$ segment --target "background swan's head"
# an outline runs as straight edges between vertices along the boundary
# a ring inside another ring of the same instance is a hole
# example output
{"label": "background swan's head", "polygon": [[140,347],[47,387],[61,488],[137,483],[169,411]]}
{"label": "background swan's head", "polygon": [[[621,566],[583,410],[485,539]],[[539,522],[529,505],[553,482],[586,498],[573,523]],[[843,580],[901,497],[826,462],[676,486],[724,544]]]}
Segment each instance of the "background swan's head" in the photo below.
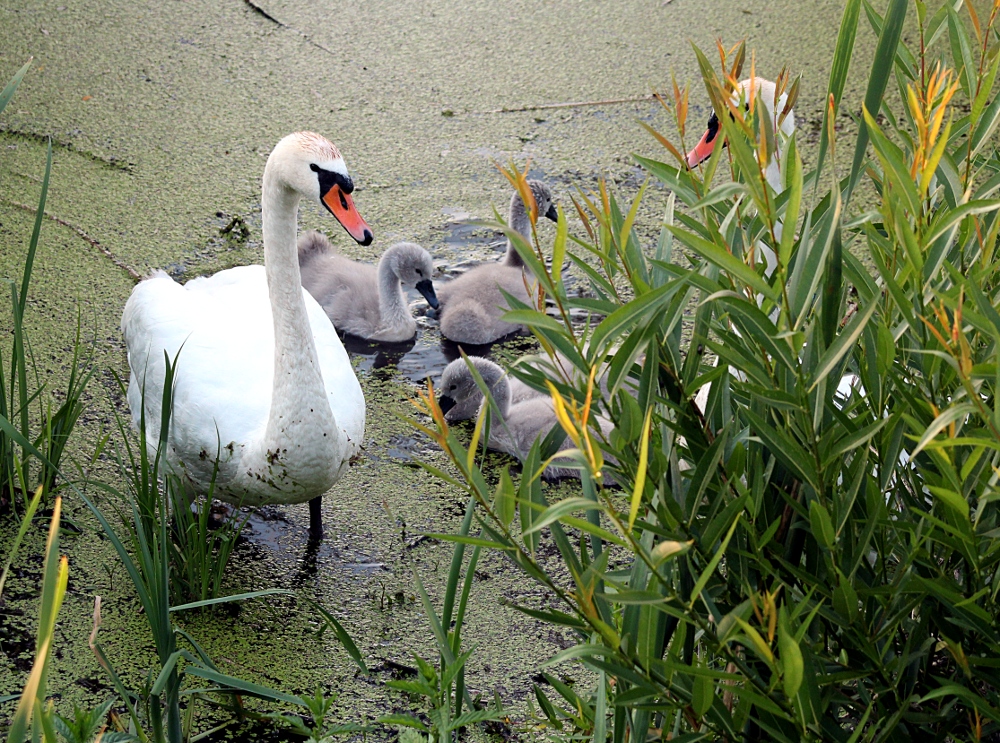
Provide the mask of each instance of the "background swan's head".
{"label": "background swan's head", "polygon": [[320,135],[310,132],[298,132],[284,137],[275,147],[268,159],[264,175],[275,177],[288,188],[298,192],[301,196],[322,204],[359,244],[368,245],[373,241],[373,233],[354,206],[352,196],[354,185],[340,152],[330,141]]}
{"label": "background swan's head", "polygon": [[393,245],[384,253],[382,260],[387,261],[394,274],[404,286],[414,287],[422,294],[433,309],[439,306],[431,279],[434,270],[432,258],[429,253],[419,245],[409,242],[401,242]]}
{"label": "background swan's head", "polygon": [[[438,402],[448,421],[455,421],[473,418],[477,415],[481,404],[484,398],[464,358],[453,360],[444,370],[439,383],[440,396]],[[496,394],[494,387],[504,375],[503,369],[493,362],[481,357],[469,356],[469,360],[489,387]]]}
{"label": "background swan's head", "polygon": [[[787,137],[792,135],[795,125],[794,112],[790,110],[782,120],[781,115],[787,100],[787,94],[783,92],[775,103],[776,83],[762,78],[757,77],[741,81],[732,95],[733,104],[739,105],[741,98],[747,106],[752,91],[756,100],[763,104],[771,119],[773,128]],[[707,128],[701,139],[686,156],[688,167],[693,168],[710,157],[716,144],[720,138],[721,128],[717,113],[713,111],[708,121]]]}

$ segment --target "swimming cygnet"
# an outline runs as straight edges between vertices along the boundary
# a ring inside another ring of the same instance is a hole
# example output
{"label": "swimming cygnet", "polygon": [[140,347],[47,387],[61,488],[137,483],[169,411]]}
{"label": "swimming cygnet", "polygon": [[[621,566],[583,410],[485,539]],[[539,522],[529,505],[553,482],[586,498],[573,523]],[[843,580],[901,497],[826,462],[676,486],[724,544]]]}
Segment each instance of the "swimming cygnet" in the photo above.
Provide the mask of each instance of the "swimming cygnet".
{"label": "swimming cygnet", "polygon": [[[454,280],[439,286],[439,298],[442,306],[440,324],[442,335],[455,342],[479,345],[492,342],[507,335],[524,330],[522,325],[506,323],[500,319],[509,309],[503,291],[527,304],[532,304],[527,287],[534,279],[509,239],[504,261],[477,266]],[[519,194],[512,195],[508,216],[509,226],[531,241],[531,222],[524,203]],[[528,180],[539,214],[553,221],[558,219],[550,188],[540,181]]]}
{"label": "swimming cygnet", "polygon": [[416,334],[416,326],[403,291],[403,286],[413,286],[423,295],[433,309],[439,306],[431,279],[433,264],[428,252],[414,243],[404,242],[393,244],[383,254],[377,266],[352,261],[336,253],[326,236],[316,231],[307,231],[298,240],[298,255],[302,284],[320,304],[338,330],[366,339],[387,342],[407,341]]}
{"label": "swimming cygnet", "polygon": [[[469,356],[469,360],[476,369],[489,389],[503,417],[503,421],[494,421],[490,429],[489,448],[505,452],[524,461],[537,438],[544,437],[558,422],[551,398],[508,376],[500,366],[484,358]],[[464,359],[457,359],[449,364],[442,373],[438,403],[447,420],[459,420],[477,415],[485,399]],[[580,477],[578,469],[549,465],[542,474],[547,480],[565,477]],[[598,417],[598,422],[605,437],[609,435],[613,427],[608,420]],[[559,448],[560,452],[574,447],[573,441],[566,436]]]}

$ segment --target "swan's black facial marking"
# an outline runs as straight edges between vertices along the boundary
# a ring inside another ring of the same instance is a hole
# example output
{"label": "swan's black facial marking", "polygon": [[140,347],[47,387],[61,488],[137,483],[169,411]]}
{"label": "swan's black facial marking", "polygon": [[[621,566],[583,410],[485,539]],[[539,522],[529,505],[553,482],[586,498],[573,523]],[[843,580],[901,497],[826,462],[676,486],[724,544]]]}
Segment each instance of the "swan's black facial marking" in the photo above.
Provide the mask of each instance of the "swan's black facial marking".
{"label": "swan's black facial marking", "polygon": [[[707,128],[707,136],[705,140],[706,145],[714,141],[718,134],[720,129],[720,123],[716,113],[713,111],[708,121]],[[744,103],[745,112],[749,113],[750,109],[749,103]],[[730,112],[730,119],[735,121],[735,117]]]}
{"label": "swan's black facial marking", "polygon": [[713,112],[708,120],[707,129],[707,135],[705,139],[705,143],[708,144],[714,141],[718,134],[720,127],[720,122],[715,112]]}
{"label": "swan's black facial marking", "polygon": [[[354,189],[353,180],[349,177],[339,173],[323,169],[315,163],[310,163],[310,169],[317,174],[320,188],[320,198],[324,197],[333,186],[339,186],[343,194],[351,194]],[[347,209],[346,201],[341,195],[341,203],[343,208]]]}

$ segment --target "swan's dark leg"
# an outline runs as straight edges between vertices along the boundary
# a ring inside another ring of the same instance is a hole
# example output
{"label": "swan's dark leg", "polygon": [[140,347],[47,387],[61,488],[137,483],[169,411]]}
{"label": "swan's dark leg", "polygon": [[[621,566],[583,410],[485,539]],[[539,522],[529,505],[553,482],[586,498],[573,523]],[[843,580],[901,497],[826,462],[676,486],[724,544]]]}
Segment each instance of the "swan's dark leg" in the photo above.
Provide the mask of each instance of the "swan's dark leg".
{"label": "swan's dark leg", "polygon": [[322,496],[317,496],[309,501],[310,522],[309,529],[309,537],[312,539],[322,539],[324,535],[322,520],[321,501]]}

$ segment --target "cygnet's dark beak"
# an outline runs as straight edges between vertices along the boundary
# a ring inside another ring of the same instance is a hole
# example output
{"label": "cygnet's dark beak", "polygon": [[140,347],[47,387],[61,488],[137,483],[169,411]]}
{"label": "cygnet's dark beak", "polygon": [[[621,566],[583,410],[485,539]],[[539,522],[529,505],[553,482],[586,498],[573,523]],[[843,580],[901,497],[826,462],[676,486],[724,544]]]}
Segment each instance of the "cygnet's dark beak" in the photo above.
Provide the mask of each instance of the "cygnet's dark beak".
{"label": "cygnet's dark beak", "polygon": [[558,222],[558,214],[556,204],[552,203],[544,216],[548,219],[554,222]]}
{"label": "cygnet's dark beak", "polygon": [[440,306],[434,290],[432,282],[430,279],[424,279],[416,283],[415,287],[427,301],[431,308],[436,309]]}
{"label": "cygnet's dark beak", "polygon": [[441,395],[438,400],[438,404],[443,414],[445,414],[457,405],[456,401],[452,397],[445,395]]}

